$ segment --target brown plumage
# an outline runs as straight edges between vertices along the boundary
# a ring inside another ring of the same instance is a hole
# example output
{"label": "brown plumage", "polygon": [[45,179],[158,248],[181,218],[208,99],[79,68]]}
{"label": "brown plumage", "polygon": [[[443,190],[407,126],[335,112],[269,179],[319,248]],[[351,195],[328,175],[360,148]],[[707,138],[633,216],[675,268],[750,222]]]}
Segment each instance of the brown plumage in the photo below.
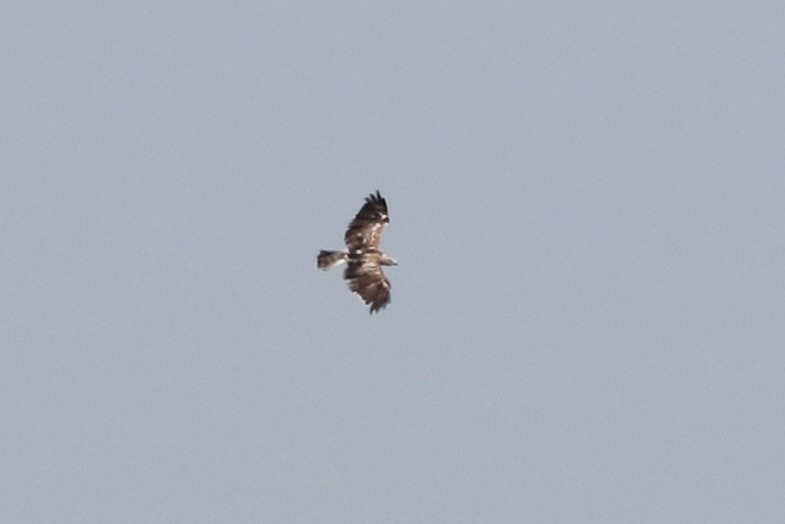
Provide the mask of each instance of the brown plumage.
{"label": "brown plumage", "polygon": [[389,217],[386,202],[377,189],[376,194],[371,194],[366,198],[366,202],[349,225],[344,236],[344,240],[350,252],[370,248],[379,249],[384,228],[389,222]]}
{"label": "brown plumage", "polygon": [[343,238],[348,248],[347,252],[321,250],[317,258],[317,267],[322,270],[326,270],[346,262],[347,266],[344,272],[344,276],[351,291],[355,292],[366,304],[370,304],[370,313],[378,312],[390,302],[390,293],[391,285],[381,267],[397,265],[397,261],[381,252],[380,245],[382,234],[389,221],[388,211],[386,202],[377,189],[376,194],[370,194],[366,199],[365,203],[348,227]]}

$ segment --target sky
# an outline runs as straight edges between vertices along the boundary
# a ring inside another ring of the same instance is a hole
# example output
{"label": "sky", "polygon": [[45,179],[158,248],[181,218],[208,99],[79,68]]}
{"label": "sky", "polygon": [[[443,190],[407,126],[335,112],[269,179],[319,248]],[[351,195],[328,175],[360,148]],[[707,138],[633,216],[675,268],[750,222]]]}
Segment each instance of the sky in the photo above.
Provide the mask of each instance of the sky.
{"label": "sky", "polygon": [[[778,523],[785,521],[785,55],[785,8],[781,2],[487,2],[403,1],[85,2],[8,2],[0,15],[0,453],[0,521],[18,523],[505,522]],[[379,189],[388,201],[391,219],[382,247],[401,264],[386,270],[393,287],[391,304],[376,316],[345,288],[340,271],[316,271],[317,250],[341,248],[344,229],[368,193]]]}

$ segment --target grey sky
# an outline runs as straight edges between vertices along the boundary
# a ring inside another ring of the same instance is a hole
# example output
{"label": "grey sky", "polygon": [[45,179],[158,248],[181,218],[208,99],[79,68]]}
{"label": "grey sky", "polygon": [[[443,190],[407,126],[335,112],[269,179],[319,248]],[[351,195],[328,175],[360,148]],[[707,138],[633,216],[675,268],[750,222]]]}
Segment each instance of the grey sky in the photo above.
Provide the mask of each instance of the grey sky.
{"label": "grey sky", "polygon": [[[784,522],[785,478],[785,7],[780,2],[448,2],[93,2],[9,2],[0,15],[0,357],[0,521],[5,522],[303,522],[652,522]],[[344,228],[367,194],[378,188],[389,201],[392,222],[383,245],[401,264],[388,270],[393,286],[392,304],[377,317],[345,289],[339,272],[317,273],[314,257],[320,248],[340,248]]]}

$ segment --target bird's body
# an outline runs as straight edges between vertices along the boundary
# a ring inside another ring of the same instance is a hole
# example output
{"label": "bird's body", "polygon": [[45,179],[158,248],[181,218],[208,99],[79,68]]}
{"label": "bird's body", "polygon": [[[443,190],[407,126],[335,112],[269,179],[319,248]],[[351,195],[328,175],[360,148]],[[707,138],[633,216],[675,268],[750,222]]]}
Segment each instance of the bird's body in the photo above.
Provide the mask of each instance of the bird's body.
{"label": "bird's body", "polygon": [[396,261],[382,252],[380,245],[382,233],[389,221],[388,211],[385,199],[377,192],[366,197],[366,202],[349,225],[345,233],[344,240],[347,246],[348,251],[330,251],[322,250],[317,257],[317,267],[325,271],[342,264],[348,264],[343,274],[350,290],[358,294],[365,303],[370,305],[370,313],[378,312],[390,302],[390,283],[382,270],[382,266],[398,265]]}

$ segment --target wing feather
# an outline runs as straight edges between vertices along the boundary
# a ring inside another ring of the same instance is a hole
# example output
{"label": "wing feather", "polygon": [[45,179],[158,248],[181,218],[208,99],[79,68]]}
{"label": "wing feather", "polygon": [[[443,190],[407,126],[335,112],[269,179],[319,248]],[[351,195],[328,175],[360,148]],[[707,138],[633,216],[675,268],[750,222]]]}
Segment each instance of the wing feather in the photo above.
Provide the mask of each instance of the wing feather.
{"label": "wing feather", "polygon": [[386,201],[377,190],[375,194],[371,194],[365,199],[365,203],[356,215],[346,230],[344,240],[350,252],[370,248],[378,249],[380,245],[383,231],[385,227],[389,222],[389,216]]}
{"label": "wing feather", "polygon": [[350,262],[345,271],[344,276],[351,291],[358,294],[365,304],[370,304],[370,313],[377,312],[386,307],[390,300],[391,285],[381,268],[379,253],[365,253],[359,258]]}

